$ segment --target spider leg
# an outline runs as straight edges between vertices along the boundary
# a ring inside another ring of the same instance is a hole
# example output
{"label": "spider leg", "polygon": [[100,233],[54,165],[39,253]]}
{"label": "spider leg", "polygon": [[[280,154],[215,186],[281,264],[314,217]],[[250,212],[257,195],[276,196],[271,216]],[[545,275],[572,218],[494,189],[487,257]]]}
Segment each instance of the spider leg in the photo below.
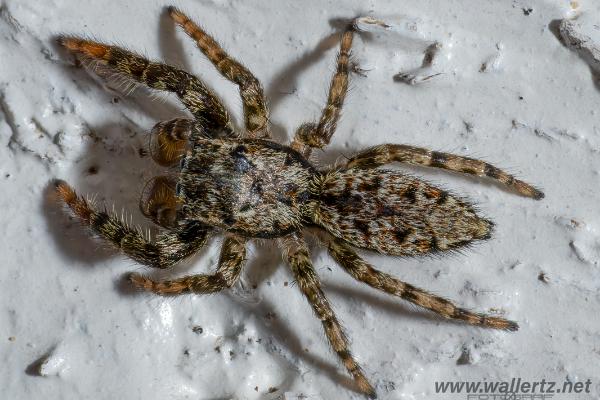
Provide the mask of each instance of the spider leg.
{"label": "spider leg", "polygon": [[239,277],[246,259],[246,240],[238,237],[228,237],[225,241],[221,250],[218,268],[215,274],[202,274],[186,276],[175,280],[156,281],[137,273],[131,273],[129,279],[136,287],[162,295],[167,294],[175,294],[190,293],[203,294],[217,292],[229,288],[234,285]]}
{"label": "spider leg", "polygon": [[103,68],[108,72],[125,79],[129,82],[141,83],[153,89],[174,92],[185,106],[208,131],[224,131],[231,136],[235,133],[227,111],[219,99],[196,77],[180,69],[164,64],[150,61],[141,56],[121,48],[75,37],[62,37],[59,42],[66,48],[95,70],[101,72]]}
{"label": "spider leg", "polygon": [[401,298],[421,307],[425,308],[447,319],[459,320],[469,324],[497,329],[502,329],[512,331],[518,330],[518,323],[501,318],[472,312],[456,306],[450,301],[422,290],[374,268],[360,257],[356,253],[351,247],[339,240],[333,238],[329,243],[328,250],[331,256],[354,278],[376,289]]}
{"label": "spider leg", "polygon": [[141,264],[156,268],[168,268],[180,261],[192,255],[202,247],[206,242],[208,232],[206,227],[197,222],[193,222],[174,228],[170,231],[159,234],[155,241],[150,241],[138,230],[129,226],[122,220],[116,216],[105,211],[98,211],[87,202],[84,198],[77,196],[76,192],[67,184],[59,180],[56,184],[56,190],[59,196],[78,218],[102,238],[121,250],[127,256]]}
{"label": "spider leg", "polygon": [[353,34],[355,29],[352,22],[342,35],[340,49],[337,58],[336,70],[331,81],[327,102],[318,123],[307,123],[300,126],[297,130],[293,141],[291,147],[308,157],[311,152],[311,148],[322,148],[329,144],[330,140],[336,129],[338,121],[340,117],[343,104],[348,89],[350,54],[353,38]]}
{"label": "spider leg", "polygon": [[397,162],[433,167],[483,177],[488,177],[507,186],[522,195],[538,200],[544,197],[543,192],[490,164],[480,160],[442,152],[432,151],[427,149],[407,145],[391,144],[383,144],[363,151],[351,157],[347,163],[346,168],[373,168],[393,162]]}
{"label": "spider leg", "polygon": [[375,390],[364,375],[362,369],[353,357],[349,349],[348,340],[343,332],[342,328],[321,288],[319,279],[311,262],[307,245],[300,234],[292,234],[281,241],[292,271],[300,289],[311,305],[317,317],[322,323],[327,337],[331,346],[340,358],[346,368],[354,378],[361,392],[372,398],[376,397]]}
{"label": "spider leg", "polygon": [[171,17],[196,43],[198,47],[224,77],[238,85],[243,104],[244,110],[245,125],[250,137],[269,138],[270,136],[268,121],[268,111],[265,98],[261,84],[255,76],[245,67],[226,53],[216,41],[196,24],[192,21],[182,12],[176,8],[171,6],[167,8]]}

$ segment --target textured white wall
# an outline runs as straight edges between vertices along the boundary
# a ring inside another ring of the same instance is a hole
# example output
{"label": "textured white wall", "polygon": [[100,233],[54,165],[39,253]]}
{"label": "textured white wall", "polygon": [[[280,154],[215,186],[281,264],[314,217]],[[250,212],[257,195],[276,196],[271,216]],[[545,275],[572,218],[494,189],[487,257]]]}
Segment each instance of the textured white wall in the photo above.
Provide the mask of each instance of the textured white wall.
{"label": "textured white wall", "polygon": [[[484,158],[545,189],[547,197],[539,202],[519,197],[487,181],[424,169],[407,169],[471,199],[498,225],[494,238],[459,255],[420,259],[397,259],[370,254],[366,257],[383,270],[477,310],[499,312],[521,323],[518,333],[497,332],[450,323],[355,283],[319,248],[314,248],[314,261],[332,301],[352,340],[352,346],[383,399],[453,398],[433,394],[435,380],[506,380],[516,376],[534,380],[593,380],[591,399],[600,397],[600,294],[600,214],[598,203],[600,132],[600,85],[594,83],[585,49],[579,54],[561,43],[553,30],[558,20],[575,15],[568,1],[348,1],[182,1],[176,3],[210,31],[230,53],[246,64],[262,81],[270,101],[276,139],[288,140],[298,124],[318,117],[333,68],[340,20],[369,13],[387,21],[393,28],[357,37],[353,54],[368,76],[354,75],[343,118],[329,150],[317,157],[323,165],[370,145],[387,142],[412,144]],[[147,133],[156,121],[183,114],[174,98],[160,95],[149,100],[144,90],[127,97],[91,78],[54,45],[54,37],[61,33],[89,36],[124,46],[187,68],[200,76],[221,95],[240,122],[240,104],[235,87],[223,79],[163,13],[163,1],[0,1],[0,225],[4,234],[0,244],[0,386],[5,399],[233,399],[360,398],[325,341],[320,326],[294,284],[274,245],[253,245],[242,283],[226,294],[161,298],[129,291],[122,280],[124,272],[143,269],[94,240],[56,205],[48,186],[52,178],[64,178],[82,193],[95,194],[97,201],[130,211],[134,222],[149,227],[137,210],[137,199],[144,182],[161,171],[138,152],[147,144]],[[432,71],[443,73],[425,84],[412,86],[392,80],[395,74],[419,67],[425,48],[435,40],[443,44]],[[588,48],[600,43],[598,1],[580,0],[573,32],[589,37]],[[217,237],[199,257],[175,269],[169,276],[214,269],[221,240]]]}

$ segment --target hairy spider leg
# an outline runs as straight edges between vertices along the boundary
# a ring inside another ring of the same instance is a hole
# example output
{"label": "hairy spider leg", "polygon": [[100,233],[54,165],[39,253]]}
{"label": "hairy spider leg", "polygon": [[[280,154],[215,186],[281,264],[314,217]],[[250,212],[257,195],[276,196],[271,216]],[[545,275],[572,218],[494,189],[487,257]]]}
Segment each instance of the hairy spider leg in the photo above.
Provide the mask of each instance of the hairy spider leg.
{"label": "hairy spider leg", "polygon": [[234,130],[229,118],[228,112],[220,100],[196,77],[175,67],[160,63],[152,62],[141,56],[119,47],[75,37],[62,37],[59,42],[66,48],[78,56],[88,65],[94,69],[104,67],[116,75],[138,83],[144,84],[152,89],[168,91],[175,93],[186,107],[208,132],[224,132],[229,135],[234,135]]}
{"label": "hairy spider leg", "polygon": [[474,325],[512,331],[518,330],[518,323],[501,318],[473,312],[458,307],[448,300],[430,293],[400,280],[388,274],[374,268],[360,257],[356,253],[350,246],[337,239],[329,240],[328,250],[330,254],[353,278],[374,288],[401,298],[421,307],[425,308],[447,319],[458,320]]}
{"label": "hairy spider leg", "polygon": [[222,247],[218,267],[216,273],[212,274],[204,274],[192,275],[172,280],[156,281],[146,276],[136,273],[131,273],[129,277],[134,286],[141,289],[163,295],[168,294],[178,294],[189,293],[204,294],[217,292],[229,288],[235,284],[239,277],[246,260],[246,239],[232,236],[227,237]]}
{"label": "hairy spider leg", "polygon": [[205,226],[195,221],[174,228],[158,235],[155,241],[151,241],[147,238],[137,229],[131,227],[125,222],[113,214],[103,211],[98,211],[83,198],[78,196],[74,190],[64,181],[58,181],[54,183],[59,196],[77,217],[103,239],[112,244],[130,258],[141,264],[156,268],[166,269],[197,252],[206,243],[208,231]]}
{"label": "hairy spider leg", "polygon": [[306,123],[300,126],[297,130],[293,141],[291,147],[308,157],[311,152],[311,148],[317,148],[321,149],[328,145],[336,129],[341,113],[343,105],[348,89],[349,74],[350,54],[353,38],[353,34],[355,29],[352,22],[342,35],[341,42],[336,64],[336,69],[331,82],[327,102],[318,123]]}
{"label": "hairy spider leg", "polygon": [[394,144],[383,144],[358,153],[350,158],[346,164],[346,168],[373,168],[393,162],[398,162],[444,169],[460,173],[490,178],[514,190],[521,195],[538,200],[544,198],[544,193],[532,186],[520,180],[500,169],[484,161],[443,152],[432,151],[428,149],[406,145]]}
{"label": "hairy spider leg", "polygon": [[227,54],[215,40],[182,12],[171,5],[168,10],[172,19],[196,42],[197,46],[225,78],[238,85],[243,104],[244,112],[245,126],[250,137],[263,138],[270,138],[269,125],[269,115],[262,86],[257,78],[245,67]]}
{"label": "hairy spider leg", "polygon": [[376,398],[376,392],[365,376],[363,371],[350,352],[348,340],[327,299],[321,288],[320,281],[311,262],[307,245],[300,233],[295,233],[280,240],[286,254],[289,265],[300,289],[312,307],[317,317],[322,323],[327,337],[331,346],[354,379],[361,392],[372,398]]}

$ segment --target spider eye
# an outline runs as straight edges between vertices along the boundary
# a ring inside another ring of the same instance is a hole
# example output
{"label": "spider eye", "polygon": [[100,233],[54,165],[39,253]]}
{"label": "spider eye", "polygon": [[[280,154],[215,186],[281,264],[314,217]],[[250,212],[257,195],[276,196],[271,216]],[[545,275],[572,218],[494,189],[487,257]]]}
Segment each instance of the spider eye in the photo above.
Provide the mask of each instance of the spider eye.
{"label": "spider eye", "polygon": [[178,202],[176,194],[176,184],[173,178],[164,176],[160,176],[152,179],[146,184],[142,192],[139,205],[142,214],[151,219],[157,224],[161,226],[173,226],[176,221]]}

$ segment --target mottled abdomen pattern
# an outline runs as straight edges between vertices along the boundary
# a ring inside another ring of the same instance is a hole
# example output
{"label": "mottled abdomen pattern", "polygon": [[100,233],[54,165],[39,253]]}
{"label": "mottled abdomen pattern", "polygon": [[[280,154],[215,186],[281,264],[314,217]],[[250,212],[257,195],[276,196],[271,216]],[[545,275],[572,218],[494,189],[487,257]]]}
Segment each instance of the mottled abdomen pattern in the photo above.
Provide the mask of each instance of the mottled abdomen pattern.
{"label": "mottled abdomen pattern", "polygon": [[469,203],[425,182],[395,171],[376,169],[367,170],[355,169],[333,171],[324,176],[320,186],[319,204],[316,206],[315,221],[333,235],[363,249],[368,249],[391,255],[414,256],[427,253],[455,249],[466,245],[474,240],[489,238],[493,224],[489,221],[478,216],[473,208]]}

